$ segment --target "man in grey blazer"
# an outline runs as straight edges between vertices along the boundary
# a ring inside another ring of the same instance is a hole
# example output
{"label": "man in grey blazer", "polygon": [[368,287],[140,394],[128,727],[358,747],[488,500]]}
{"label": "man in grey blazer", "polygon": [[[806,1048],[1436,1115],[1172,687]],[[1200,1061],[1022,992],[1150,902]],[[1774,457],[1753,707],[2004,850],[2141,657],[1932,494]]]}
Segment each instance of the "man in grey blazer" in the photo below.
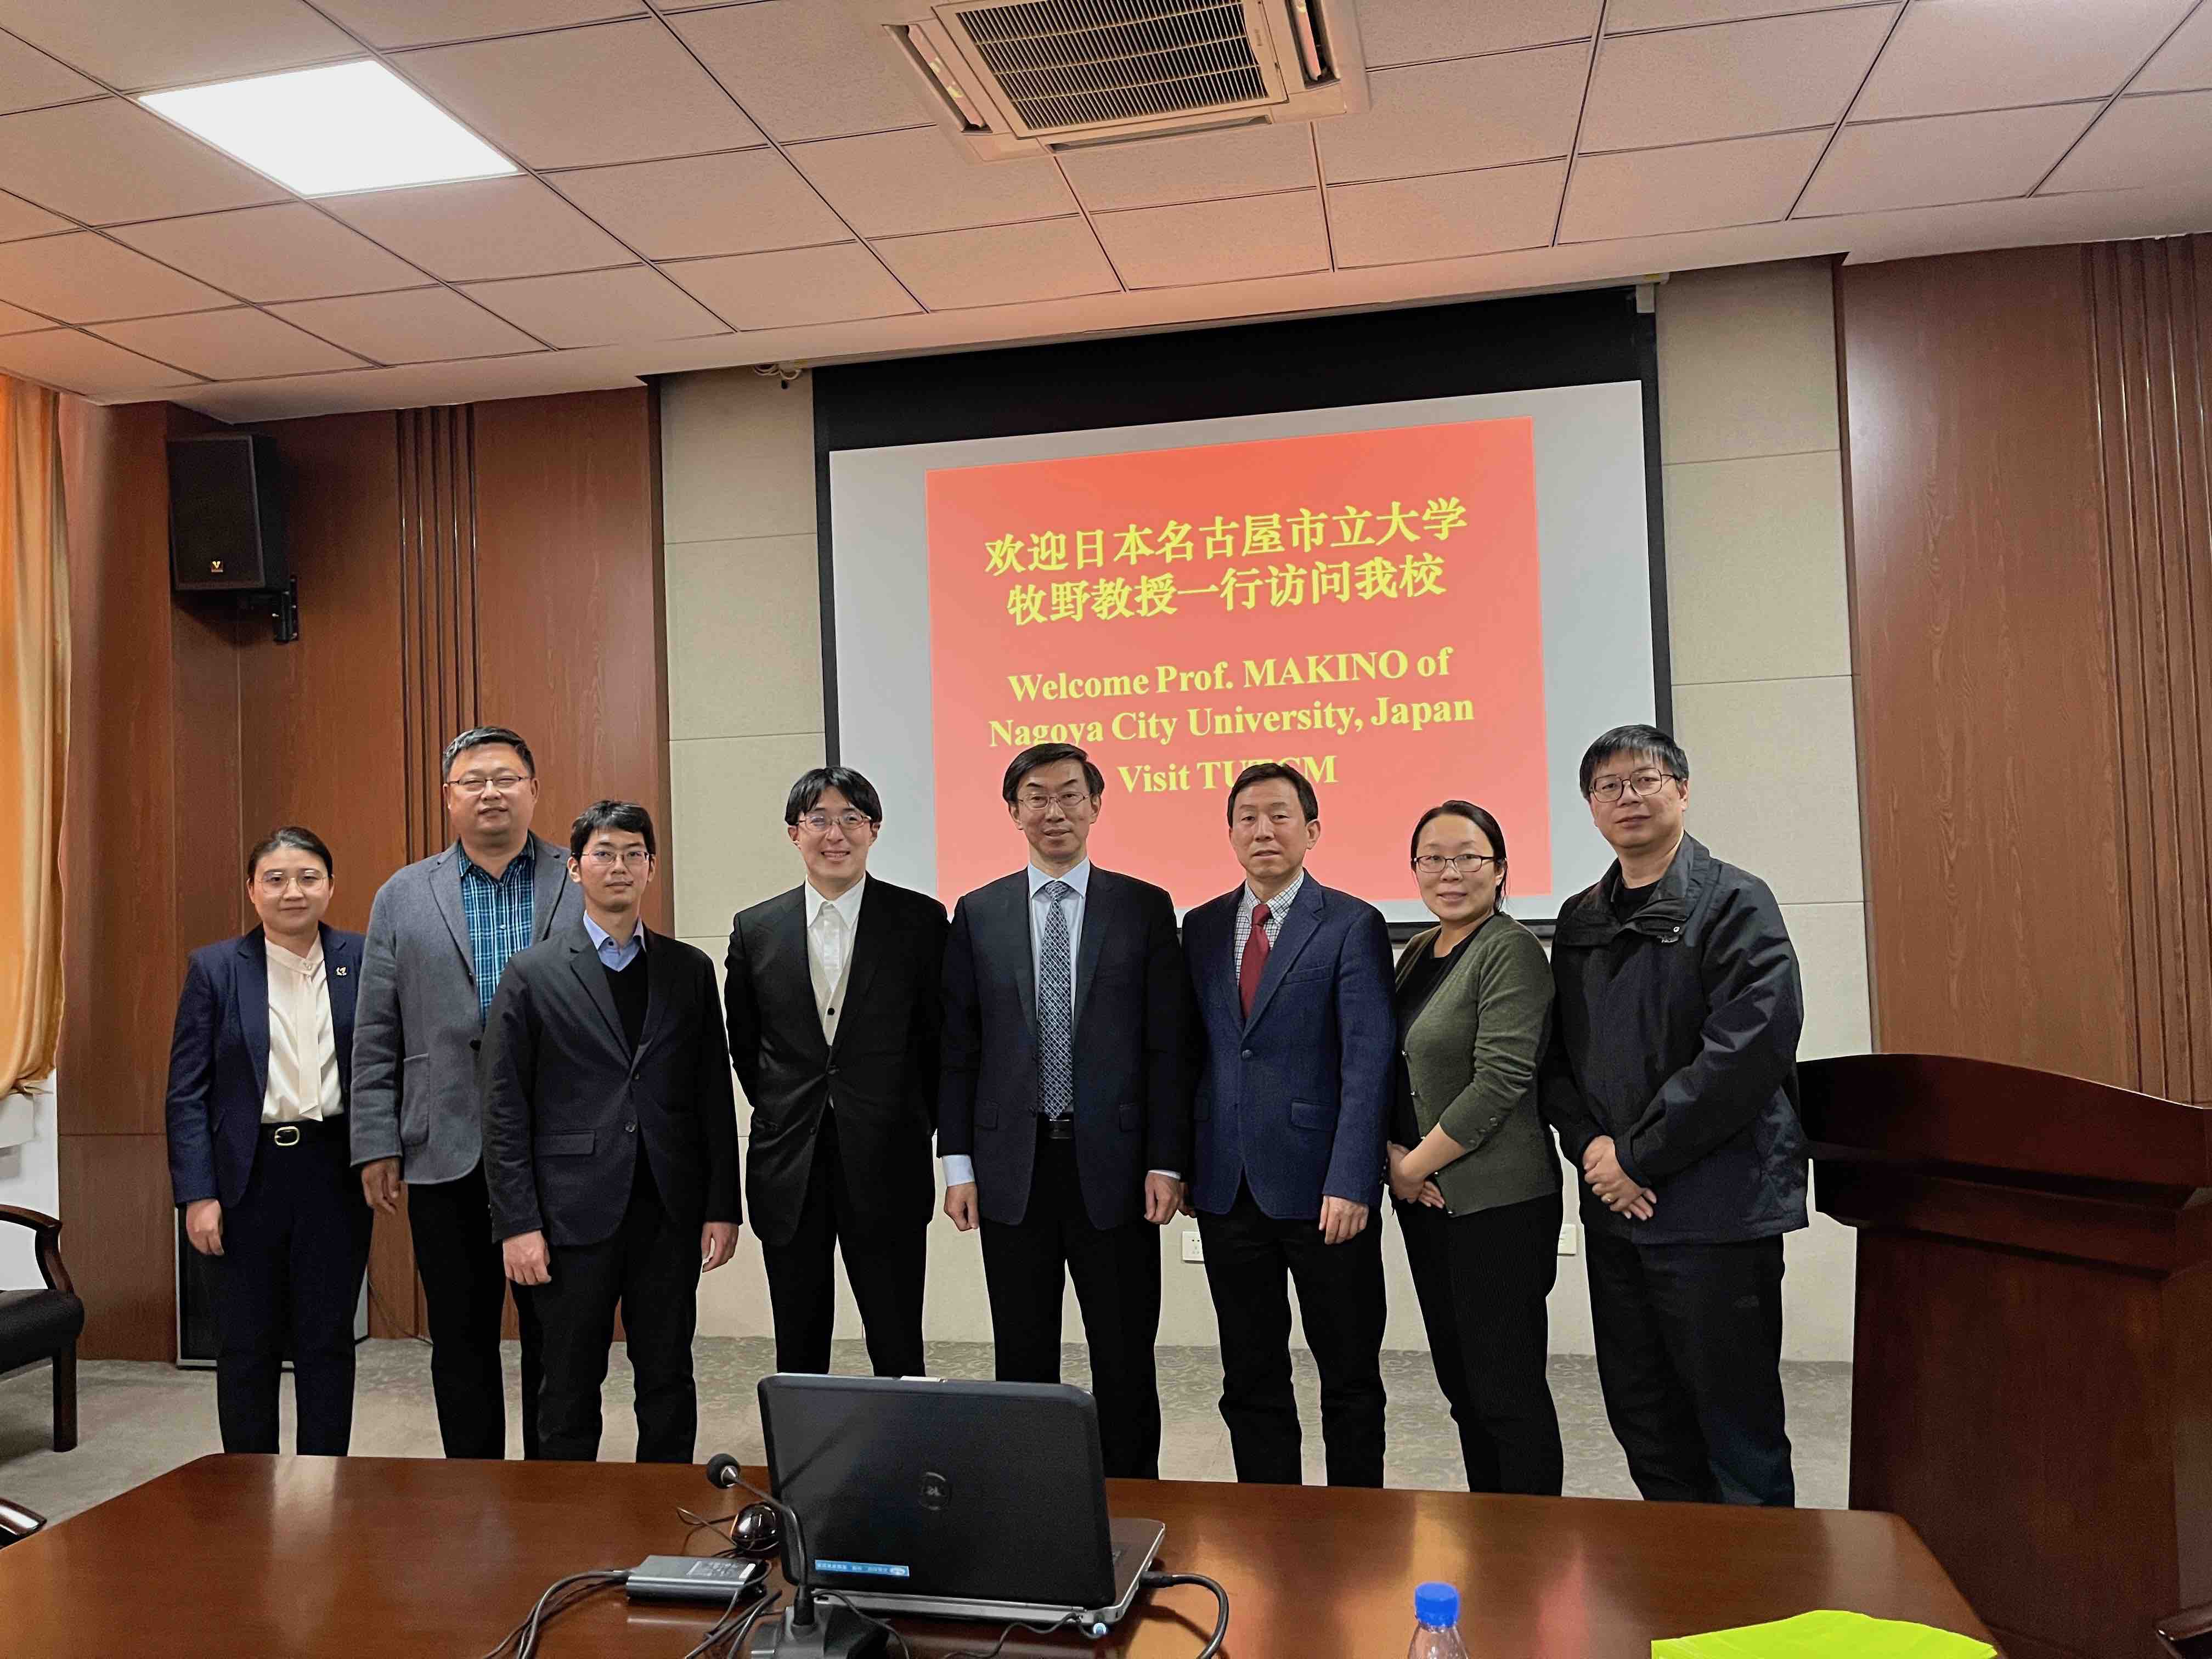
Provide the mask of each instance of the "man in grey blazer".
{"label": "man in grey blazer", "polygon": [[[500,1343],[506,1284],[501,1244],[494,1235],[484,1173],[478,1055],[485,1019],[509,957],[577,913],[563,850],[538,839],[529,829],[540,790],[527,743],[509,728],[482,726],[457,735],[443,754],[443,792],[453,844],[392,875],[374,896],[366,941],[356,1011],[350,1155],[371,1206],[393,1214],[403,1189],[433,1346],[432,1380],[446,1455],[501,1459],[506,1451],[505,1395]],[[537,1456],[542,1340],[535,1308],[520,1298],[524,1455]]]}

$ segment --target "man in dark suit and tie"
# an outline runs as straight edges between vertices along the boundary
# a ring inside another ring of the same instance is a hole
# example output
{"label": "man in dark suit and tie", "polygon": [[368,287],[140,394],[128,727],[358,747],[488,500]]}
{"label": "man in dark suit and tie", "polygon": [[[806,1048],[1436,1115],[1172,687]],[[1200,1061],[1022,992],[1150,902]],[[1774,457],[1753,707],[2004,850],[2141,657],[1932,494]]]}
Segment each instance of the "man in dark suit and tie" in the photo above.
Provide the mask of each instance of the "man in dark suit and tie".
{"label": "man in dark suit and tie", "polygon": [[1387,1108],[1397,1045],[1386,923],[1373,906],[1311,879],[1304,861],[1320,836],[1317,799],[1309,780],[1291,766],[1271,763],[1245,768],[1229,792],[1229,836],[1247,880],[1186,916],[1185,948],[1205,1029],[1206,1055],[1195,1103],[1195,1165],[1189,1201],[1198,1218],[1220,1334],[1224,1376],[1222,1401],[1239,1480],[1297,1485],[1302,1480],[1301,1430],[1292,1386],[1288,1283],[1295,1283],[1304,1328],[1320,1374],[1327,1473],[1330,1485],[1381,1486],[1383,1474],[1385,1394],[1378,1365],[1386,1302],[1376,1210],[1385,1168]]}
{"label": "man in dark suit and tie", "polygon": [[834,1329],[833,1253],[842,1256],[877,1376],[923,1374],[922,1310],[927,1233],[936,1196],[929,1150],[935,1121],[945,914],[937,899],[868,876],[866,866],[884,820],[878,794],[866,778],[851,769],[830,766],[805,772],[788,793],[784,822],[806,872],[801,885],[741,912],[732,921],[724,991],[732,1060],[752,1110],[746,1204],[764,1256],[781,1371],[826,1372]]}
{"label": "man in dark suit and tie", "polygon": [[292,825],[274,831],[247,856],[247,896],[261,921],[250,933],[193,951],[177,1013],[166,1105],[172,1183],[191,1246],[210,1261],[218,1334],[217,1408],[225,1452],[278,1451],[280,1373],[288,1352],[295,1362],[298,1453],[343,1456],[349,1446],[355,1378],[354,1317],[368,1255],[372,1214],[349,1174],[346,1115],[350,1097],[350,1050],[362,938],[321,925],[334,888],[330,851],[312,831]]}
{"label": "man in dark suit and tie", "polygon": [[1189,1149],[1188,993],[1170,896],[1162,889],[1091,865],[1086,845],[1103,805],[1104,777],[1079,747],[1048,743],[1022,750],[1006,770],[1001,794],[1031,854],[1027,868],[963,896],[956,907],[945,956],[939,1150],[945,1161],[945,1211],[962,1231],[981,1225],[999,1380],[1058,1382],[1063,1283],[1073,1276],[1089,1343],[1105,1471],[1109,1476],[1158,1478],[1160,1419],[1153,1353],[1161,1302],[1158,1228],[1176,1212]]}
{"label": "man in dark suit and tie", "polygon": [[493,1223],[507,1276],[535,1304],[544,1335],[544,1378],[538,1410],[542,1455],[549,1459],[594,1460],[601,1432],[600,1396],[618,1304],[635,1386],[638,1462],[691,1462],[697,1428],[692,1358],[698,1275],[728,1261],[739,1225],[738,1154],[730,1067],[711,960],[694,947],[647,930],[638,917],[657,854],[652,817],[636,804],[599,800],[571,826],[570,875],[584,893],[582,915],[545,941],[508,962],[488,1026],[484,1092],[484,1155]]}

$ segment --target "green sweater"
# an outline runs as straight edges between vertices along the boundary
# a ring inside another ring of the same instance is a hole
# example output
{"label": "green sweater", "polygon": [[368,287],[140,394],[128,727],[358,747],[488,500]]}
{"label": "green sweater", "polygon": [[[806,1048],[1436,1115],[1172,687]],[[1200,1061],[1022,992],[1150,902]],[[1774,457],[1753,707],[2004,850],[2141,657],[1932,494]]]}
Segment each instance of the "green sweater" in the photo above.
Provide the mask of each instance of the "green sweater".
{"label": "green sweater", "polygon": [[[1562,1187],[1559,1157],[1539,1110],[1536,1077],[1548,1034],[1554,992],[1550,964],[1538,939],[1517,921],[1500,912],[1484,922],[1399,1039],[1411,1081],[1415,1119],[1423,1136],[1437,1127],[1468,1151],[1432,1176],[1452,1214],[1466,1214],[1555,1193]],[[1432,950],[1438,929],[1430,929],[1409,942],[1400,959],[1398,978],[1404,979],[1420,955]]]}

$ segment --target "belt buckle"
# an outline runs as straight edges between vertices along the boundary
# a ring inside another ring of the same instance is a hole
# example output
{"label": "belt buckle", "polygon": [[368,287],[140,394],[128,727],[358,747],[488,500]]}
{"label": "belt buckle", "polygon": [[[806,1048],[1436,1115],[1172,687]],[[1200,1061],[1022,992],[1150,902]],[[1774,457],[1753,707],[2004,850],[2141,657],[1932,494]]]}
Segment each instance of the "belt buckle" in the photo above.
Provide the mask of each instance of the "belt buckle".
{"label": "belt buckle", "polygon": [[276,1127],[272,1139],[275,1145],[281,1146],[290,1146],[298,1145],[301,1138],[301,1133],[298,1126],[293,1123],[285,1123]]}

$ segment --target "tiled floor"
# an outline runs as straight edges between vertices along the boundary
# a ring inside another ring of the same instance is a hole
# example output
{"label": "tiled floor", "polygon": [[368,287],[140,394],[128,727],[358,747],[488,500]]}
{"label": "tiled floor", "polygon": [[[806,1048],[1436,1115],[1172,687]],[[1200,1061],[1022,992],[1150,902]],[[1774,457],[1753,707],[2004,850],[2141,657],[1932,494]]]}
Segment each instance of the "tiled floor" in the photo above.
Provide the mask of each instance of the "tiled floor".
{"label": "tiled floor", "polygon": [[[147,1364],[89,1362],[80,1364],[81,1445],[64,1455],[49,1450],[48,1374],[44,1366],[0,1382],[0,1494],[59,1520],[219,1447],[212,1372]],[[353,1451],[378,1456],[439,1455],[426,1345],[392,1340],[361,1347]],[[1382,1356],[1389,1400],[1387,1480],[1390,1486],[1464,1489],[1455,1436],[1425,1352],[1393,1351]],[[1783,1367],[1801,1504],[1840,1508],[1845,1503],[1850,1368],[1844,1364],[1789,1364]],[[1228,1437],[1218,1413],[1218,1352],[1208,1347],[1170,1347],[1158,1351],[1164,1423],[1163,1473],[1171,1478],[1229,1480],[1233,1474]],[[696,1348],[701,1409],[700,1460],[725,1449],[751,1462],[763,1454],[754,1382],[772,1366],[772,1344],[766,1339],[700,1339]],[[1549,1376],[1562,1421],[1570,1495],[1635,1497],[1604,1418],[1594,1364],[1586,1356],[1553,1358]],[[617,1353],[605,1391],[605,1457],[627,1460],[634,1452],[627,1368]],[[942,1376],[988,1376],[991,1352],[984,1343],[931,1344],[930,1364]],[[1309,1355],[1295,1356],[1305,1423],[1307,1479],[1321,1480],[1317,1382]],[[1066,1380],[1087,1385],[1088,1365],[1080,1346],[1066,1349]],[[837,1344],[837,1370],[866,1370],[860,1343]],[[519,1415],[510,1404],[510,1450],[519,1455]],[[518,1369],[511,1344],[507,1369],[511,1397]],[[283,1437],[291,1437],[289,1385]]]}

